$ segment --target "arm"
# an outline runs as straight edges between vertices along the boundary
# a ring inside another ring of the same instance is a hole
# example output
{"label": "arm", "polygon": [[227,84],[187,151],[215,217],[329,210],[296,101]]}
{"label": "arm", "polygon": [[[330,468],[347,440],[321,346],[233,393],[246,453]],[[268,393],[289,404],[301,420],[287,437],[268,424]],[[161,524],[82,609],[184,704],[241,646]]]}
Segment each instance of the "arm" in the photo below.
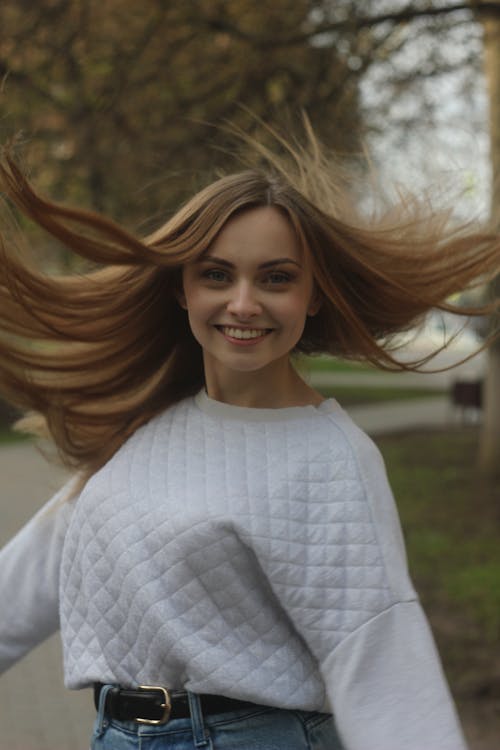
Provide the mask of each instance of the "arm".
{"label": "arm", "polygon": [[36,514],[0,552],[0,599],[2,603],[0,618],[0,675],[29,651],[56,631],[59,626],[59,568],[64,539],[74,503],[65,500],[73,481],[70,481]]}
{"label": "arm", "polygon": [[340,735],[344,740],[347,750],[460,750],[467,750],[430,630],[419,604],[415,601],[395,605],[374,618],[348,637],[323,663],[322,671]]}
{"label": "arm", "polygon": [[[430,628],[417,598],[409,596],[409,587],[413,588],[408,575],[406,553],[397,510],[388,481],[383,460],[378,450],[362,432],[356,428],[348,435],[357,461],[360,478],[369,504],[380,551],[385,563],[387,582],[398,602],[369,621],[348,637],[325,662],[324,668],[328,692],[338,718],[340,732],[349,735],[353,748],[361,750],[422,750],[466,750],[466,745]],[[364,738],[359,730],[369,732]]]}
{"label": "arm", "polygon": [[[329,450],[332,457],[328,484],[313,484],[308,501],[308,521],[302,532],[300,554],[306,565],[300,572],[294,560],[294,547],[282,548],[280,559],[273,560],[268,570],[271,584],[296,628],[316,658],[324,681],[329,703],[346,750],[465,750],[466,746],[431,633],[408,574],[405,549],[398,516],[381,456],[369,438],[351,423],[348,417],[337,414]],[[316,459],[315,478],[320,477]]]}
{"label": "arm", "polygon": [[351,445],[371,515],[380,553],[384,562],[386,581],[397,602],[362,625],[342,642],[323,663],[323,671],[328,693],[336,715],[340,733],[347,738],[347,748],[355,750],[437,750],[466,750],[466,745],[430,629],[416,596],[411,595],[412,584],[408,576],[406,554],[397,512],[381,455],[369,438],[357,428],[346,423],[344,432]]}

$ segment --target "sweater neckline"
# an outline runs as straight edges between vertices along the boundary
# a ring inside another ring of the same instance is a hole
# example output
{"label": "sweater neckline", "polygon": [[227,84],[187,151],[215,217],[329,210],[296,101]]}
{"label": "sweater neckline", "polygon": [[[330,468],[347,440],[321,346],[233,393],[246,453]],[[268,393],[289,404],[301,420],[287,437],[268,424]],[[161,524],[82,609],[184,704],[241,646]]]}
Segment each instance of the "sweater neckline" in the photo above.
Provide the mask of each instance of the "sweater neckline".
{"label": "sweater neckline", "polygon": [[335,399],[331,398],[326,399],[318,405],[310,405],[289,407],[271,408],[242,407],[218,401],[209,397],[203,388],[195,397],[195,403],[202,411],[211,416],[242,421],[282,421],[313,416],[323,413],[328,413],[333,411],[337,405]]}

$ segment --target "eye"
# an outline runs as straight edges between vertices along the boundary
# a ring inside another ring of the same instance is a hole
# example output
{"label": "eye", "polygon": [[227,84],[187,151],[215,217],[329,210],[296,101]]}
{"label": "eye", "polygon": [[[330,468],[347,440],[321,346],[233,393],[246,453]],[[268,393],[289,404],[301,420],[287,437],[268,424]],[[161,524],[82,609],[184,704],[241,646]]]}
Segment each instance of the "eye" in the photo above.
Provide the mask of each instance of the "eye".
{"label": "eye", "polygon": [[272,285],[280,285],[288,283],[292,278],[290,274],[283,271],[273,271],[266,275],[265,280],[267,284]]}
{"label": "eye", "polygon": [[208,269],[203,272],[203,277],[211,281],[218,283],[222,283],[228,281],[228,276],[226,272],[220,269],[213,268],[215,269]]}

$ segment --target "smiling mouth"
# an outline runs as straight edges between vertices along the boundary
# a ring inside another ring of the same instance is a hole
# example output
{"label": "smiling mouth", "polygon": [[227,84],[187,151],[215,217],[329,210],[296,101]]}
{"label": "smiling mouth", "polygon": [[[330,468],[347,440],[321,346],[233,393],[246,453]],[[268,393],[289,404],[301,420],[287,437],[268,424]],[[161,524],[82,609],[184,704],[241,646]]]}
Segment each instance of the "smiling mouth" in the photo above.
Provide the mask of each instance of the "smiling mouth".
{"label": "smiling mouth", "polygon": [[242,328],[226,326],[216,326],[223,334],[231,338],[245,340],[260,338],[270,333],[272,329],[258,329]]}

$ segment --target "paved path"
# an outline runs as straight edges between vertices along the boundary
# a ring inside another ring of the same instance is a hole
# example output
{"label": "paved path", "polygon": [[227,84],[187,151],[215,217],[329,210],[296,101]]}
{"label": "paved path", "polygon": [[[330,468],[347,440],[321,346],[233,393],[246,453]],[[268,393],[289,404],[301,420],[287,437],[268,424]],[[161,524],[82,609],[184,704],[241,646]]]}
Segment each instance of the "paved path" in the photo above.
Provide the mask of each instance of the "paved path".
{"label": "paved path", "polygon": [[[389,387],[394,389],[417,387],[423,389],[448,390],[456,380],[473,381],[483,377],[487,366],[487,358],[484,352],[476,356],[469,361],[441,372],[432,372],[432,370],[451,366],[457,361],[457,357],[443,351],[424,367],[429,372],[390,372],[379,370],[355,372],[342,371],[334,372],[313,372],[308,378],[312,384],[318,387],[332,385],[360,387]],[[421,351],[422,356],[426,353]]]}
{"label": "paved path", "polygon": [[[60,640],[57,634],[37,648],[9,671],[0,677],[0,750],[87,750],[93,721],[93,712],[88,691],[66,691],[63,685]],[[25,443],[14,446],[4,447],[0,450],[0,546],[63,484],[65,474],[59,469],[49,465],[31,444]]]}
{"label": "paved path", "polygon": [[[34,651],[0,678],[0,750],[87,750],[94,715],[89,691],[66,691],[63,687],[59,637],[55,636]],[[0,546],[4,543],[63,482],[64,475],[61,470],[49,465],[29,443],[1,448],[0,453]],[[457,419],[446,398],[430,398],[415,402],[403,402],[352,409],[351,413],[358,423],[372,434],[419,425],[444,425]],[[470,750],[491,750],[485,746],[473,745]],[[15,602],[2,602],[2,606],[15,606]]]}

